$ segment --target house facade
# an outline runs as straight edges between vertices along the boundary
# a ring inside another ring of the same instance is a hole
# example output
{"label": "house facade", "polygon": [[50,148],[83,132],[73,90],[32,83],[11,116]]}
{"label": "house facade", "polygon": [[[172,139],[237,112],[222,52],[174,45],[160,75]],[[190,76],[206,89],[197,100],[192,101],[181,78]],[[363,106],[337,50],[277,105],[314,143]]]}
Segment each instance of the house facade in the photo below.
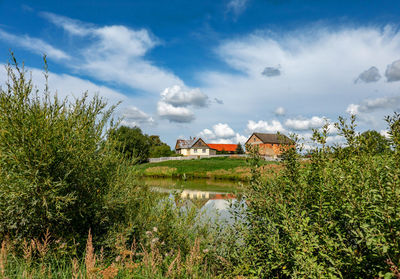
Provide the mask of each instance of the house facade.
{"label": "house facade", "polygon": [[175,147],[176,153],[181,154],[184,156],[201,156],[216,155],[216,150],[212,148],[211,148],[200,138],[192,138],[188,140],[186,140],[178,139]]}
{"label": "house facade", "polygon": [[291,145],[293,145],[293,141],[288,138],[287,136],[283,135],[274,134],[258,133],[253,133],[247,141],[245,145],[247,150],[246,153],[249,153],[248,147],[257,147],[259,155],[264,156],[273,157],[275,158],[281,154],[283,149]]}

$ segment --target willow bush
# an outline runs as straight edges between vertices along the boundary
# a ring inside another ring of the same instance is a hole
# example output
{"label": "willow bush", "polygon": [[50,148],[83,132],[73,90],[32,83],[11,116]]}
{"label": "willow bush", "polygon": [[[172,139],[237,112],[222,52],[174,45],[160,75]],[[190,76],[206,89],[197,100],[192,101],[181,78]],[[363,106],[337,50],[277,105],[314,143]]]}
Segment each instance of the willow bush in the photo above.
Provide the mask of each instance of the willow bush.
{"label": "willow bush", "polygon": [[[247,194],[246,229],[242,235],[245,244],[241,247],[240,262],[234,272],[256,278],[269,278],[273,277],[286,278],[358,278],[399,277],[400,251],[400,114],[395,114],[387,118],[391,147],[390,151],[379,154],[373,150],[367,150],[369,145],[355,130],[355,117],[348,123],[341,117],[336,125],[348,143],[344,147],[327,145],[328,124],[321,131],[314,131],[313,138],[318,145],[312,152],[309,160],[302,161],[299,151],[299,144],[286,151],[283,157],[284,170],[281,175],[264,182],[256,173]],[[257,165],[257,158],[253,158],[253,165]]]}
{"label": "willow bush", "polygon": [[[87,94],[72,101],[59,99],[55,96],[51,97],[47,84],[43,92],[35,88],[23,67],[19,66],[13,56],[12,64],[7,65],[8,81],[0,91],[0,239],[6,235],[13,239],[31,238],[37,237],[49,229],[53,236],[69,238],[83,236],[85,238],[90,227],[95,235],[102,235],[113,220],[109,218],[116,215],[107,198],[119,175],[122,161],[116,153],[112,141],[105,140],[114,127],[110,118],[114,108],[109,106],[98,97],[90,99]],[[47,69],[45,73],[47,83]]]}

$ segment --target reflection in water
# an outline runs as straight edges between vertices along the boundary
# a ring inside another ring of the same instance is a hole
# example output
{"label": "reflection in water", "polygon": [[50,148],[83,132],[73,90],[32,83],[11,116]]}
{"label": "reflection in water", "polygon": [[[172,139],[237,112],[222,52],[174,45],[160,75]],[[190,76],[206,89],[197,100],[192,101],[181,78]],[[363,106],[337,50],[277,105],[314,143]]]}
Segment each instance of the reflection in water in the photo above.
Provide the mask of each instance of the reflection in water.
{"label": "reflection in water", "polygon": [[[217,185],[213,184],[214,181],[206,180],[198,180],[183,181],[167,179],[151,179],[149,184],[147,180],[146,183],[152,190],[168,194],[178,196],[184,200],[183,206],[188,207],[195,206],[200,209],[204,216],[212,220],[226,221],[229,223],[233,222],[232,213],[231,215],[230,208],[231,204],[237,204],[238,202],[236,195],[232,194],[238,186],[234,184],[234,182],[227,181],[225,186],[223,182],[219,180]],[[245,202],[239,201],[240,205]]]}

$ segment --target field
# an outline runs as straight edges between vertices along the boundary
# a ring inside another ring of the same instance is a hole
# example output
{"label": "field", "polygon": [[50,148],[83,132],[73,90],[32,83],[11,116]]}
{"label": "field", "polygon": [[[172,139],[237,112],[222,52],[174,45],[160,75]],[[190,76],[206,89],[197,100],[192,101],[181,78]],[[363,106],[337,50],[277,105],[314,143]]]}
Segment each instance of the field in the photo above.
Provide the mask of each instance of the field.
{"label": "field", "polygon": [[[157,177],[192,178],[200,178],[223,179],[231,180],[246,181],[250,179],[250,168],[246,160],[242,158],[222,157],[218,157],[216,158],[207,158],[195,160],[168,161],[157,163],[150,163],[139,165],[134,167],[134,172],[140,176]],[[264,170],[270,169],[275,170],[280,168],[280,163],[276,162],[272,162],[262,161],[261,163]]]}

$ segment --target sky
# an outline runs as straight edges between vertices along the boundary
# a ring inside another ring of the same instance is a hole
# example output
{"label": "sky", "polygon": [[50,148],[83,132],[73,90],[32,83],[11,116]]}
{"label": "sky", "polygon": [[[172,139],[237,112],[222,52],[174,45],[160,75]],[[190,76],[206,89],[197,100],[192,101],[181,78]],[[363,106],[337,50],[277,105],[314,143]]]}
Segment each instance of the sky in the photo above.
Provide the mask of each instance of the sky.
{"label": "sky", "polygon": [[384,117],[400,111],[400,1],[346,0],[221,0],[184,1],[180,0],[160,1],[95,0],[68,1],[52,0],[12,1],[0,0],[0,81],[3,87],[7,77],[4,68],[10,58],[10,50],[22,62],[40,91],[44,87],[43,55],[46,54],[50,73],[49,86],[51,91],[61,97],[76,98],[86,92],[90,95],[98,94],[110,104],[119,103],[114,116],[122,118],[122,125],[140,127],[145,134],[156,134],[173,148],[177,138],[202,137],[207,143],[244,143],[253,132],[297,134],[308,144],[313,129],[318,129],[326,123],[330,124],[329,143],[340,142],[341,138],[332,124],[341,116],[348,118],[353,114],[357,115],[358,132],[373,129],[385,135],[387,128]]}

